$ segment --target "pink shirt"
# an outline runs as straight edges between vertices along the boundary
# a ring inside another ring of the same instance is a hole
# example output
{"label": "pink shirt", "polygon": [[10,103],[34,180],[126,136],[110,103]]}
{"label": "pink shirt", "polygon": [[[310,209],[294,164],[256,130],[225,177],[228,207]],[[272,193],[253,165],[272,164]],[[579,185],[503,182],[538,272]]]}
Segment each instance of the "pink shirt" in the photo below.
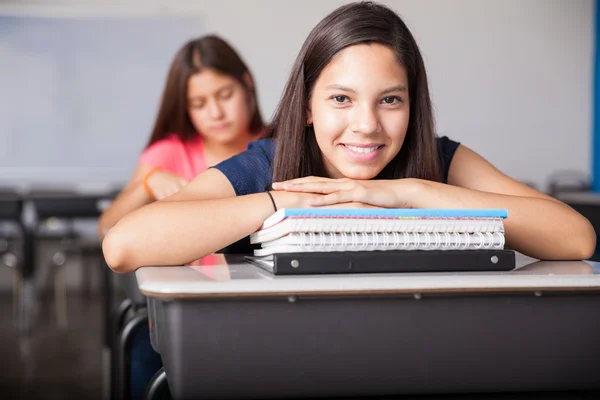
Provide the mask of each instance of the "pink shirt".
{"label": "pink shirt", "polygon": [[153,167],[162,167],[165,171],[170,172],[190,181],[207,169],[203,146],[203,142],[199,134],[196,139],[188,142],[183,142],[176,134],[170,134],[169,136],[154,143],[142,153],[139,163]]}

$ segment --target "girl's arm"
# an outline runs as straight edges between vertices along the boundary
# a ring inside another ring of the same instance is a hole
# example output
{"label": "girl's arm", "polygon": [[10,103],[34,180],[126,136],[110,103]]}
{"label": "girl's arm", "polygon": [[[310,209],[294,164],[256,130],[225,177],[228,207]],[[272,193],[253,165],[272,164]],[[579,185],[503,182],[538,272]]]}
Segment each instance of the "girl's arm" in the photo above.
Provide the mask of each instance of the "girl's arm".
{"label": "girl's arm", "polygon": [[154,198],[161,199],[172,194],[177,192],[187,184],[186,180],[176,175],[166,171],[155,171],[149,178],[147,183],[154,196],[151,197],[144,189],[143,184],[143,180],[147,173],[151,171],[152,167],[143,164],[139,164],[130,181],[127,185],[104,212],[99,219],[98,228],[99,237],[103,238],[110,229],[125,215],[130,212],[154,201]]}
{"label": "girl's arm", "polygon": [[103,212],[98,221],[98,233],[100,238],[103,238],[112,226],[113,226],[126,214],[153,201],[144,190],[142,183],[144,176],[151,170],[150,166],[140,164],[135,171],[131,179],[116,198],[112,202],[110,206]]}
{"label": "girl's arm", "polygon": [[[218,169],[210,169],[199,176],[180,192],[162,201],[155,202],[130,213],[120,220],[108,233],[103,242],[103,252],[108,265],[117,272],[122,273],[130,272],[141,266],[156,265],[182,265],[219,250],[247,236],[257,230],[265,219],[274,213],[274,208],[267,193],[262,193],[236,197],[234,190],[228,179]],[[278,208],[307,206],[305,200],[315,195],[283,192],[274,192],[273,195]]]}
{"label": "girl's arm", "polygon": [[449,170],[449,184],[445,184],[416,179],[356,181],[347,179],[331,179],[311,177],[273,184],[274,190],[319,193],[323,194],[309,204],[316,206],[330,205],[348,202],[359,202],[387,208],[502,208],[508,210],[508,217],[504,223],[507,246],[532,257],[548,260],[578,260],[590,258],[596,247],[595,231],[587,219],[560,201],[545,195],[503,174],[480,156],[461,144],[455,154]]}
{"label": "girl's arm", "polygon": [[507,246],[532,257],[548,260],[576,260],[587,259],[593,255],[596,244],[595,230],[587,219],[565,204],[516,181],[501,172],[483,158],[465,146],[460,145],[455,154],[450,167],[448,185],[420,180],[413,206],[427,208],[437,207],[474,208],[506,208],[509,216],[504,222]]}

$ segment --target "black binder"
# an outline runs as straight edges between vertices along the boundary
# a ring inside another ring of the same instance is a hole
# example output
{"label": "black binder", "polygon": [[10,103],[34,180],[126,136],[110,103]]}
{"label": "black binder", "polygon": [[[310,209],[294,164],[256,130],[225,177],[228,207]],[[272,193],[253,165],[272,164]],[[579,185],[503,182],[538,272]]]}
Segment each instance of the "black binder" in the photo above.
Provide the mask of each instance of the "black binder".
{"label": "black binder", "polygon": [[370,251],[281,253],[266,257],[245,257],[248,261],[276,275],[334,274],[355,273],[388,273],[411,272],[442,272],[509,271],[515,268],[515,254],[513,250],[503,249],[489,249],[485,250],[418,250]]}

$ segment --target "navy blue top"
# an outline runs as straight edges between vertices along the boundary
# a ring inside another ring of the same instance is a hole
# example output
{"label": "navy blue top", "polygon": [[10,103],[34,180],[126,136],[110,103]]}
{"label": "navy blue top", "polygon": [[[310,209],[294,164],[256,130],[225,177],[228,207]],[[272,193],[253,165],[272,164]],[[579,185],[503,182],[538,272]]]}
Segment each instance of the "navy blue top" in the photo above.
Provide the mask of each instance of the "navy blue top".
{"label": "navy blue top", "polygon": [[[272,166],[275,150],[275,142],[271,139],[264,139],[250,143],[247,150],[222,162],[214,167],[222,172],[229,180],[238,196],[263,192],[271,186],[273,169]],[[447,184],[449,167],[459,143],[451,140],[445,136],[437,139],[438,145],[438,151],[443,174],[443,182]]]}

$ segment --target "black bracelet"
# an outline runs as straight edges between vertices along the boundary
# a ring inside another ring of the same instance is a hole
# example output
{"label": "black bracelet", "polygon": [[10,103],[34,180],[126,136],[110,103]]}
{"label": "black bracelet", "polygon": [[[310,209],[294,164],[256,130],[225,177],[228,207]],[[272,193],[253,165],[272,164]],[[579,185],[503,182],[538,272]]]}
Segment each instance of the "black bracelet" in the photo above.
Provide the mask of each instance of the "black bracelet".
{"label": "black bracelet", "polygon": [[277,207],[273,197],[271,193],[270,192],[270,191],[265,192],[267,193],[270,198],[275,212],[277,211]]}

